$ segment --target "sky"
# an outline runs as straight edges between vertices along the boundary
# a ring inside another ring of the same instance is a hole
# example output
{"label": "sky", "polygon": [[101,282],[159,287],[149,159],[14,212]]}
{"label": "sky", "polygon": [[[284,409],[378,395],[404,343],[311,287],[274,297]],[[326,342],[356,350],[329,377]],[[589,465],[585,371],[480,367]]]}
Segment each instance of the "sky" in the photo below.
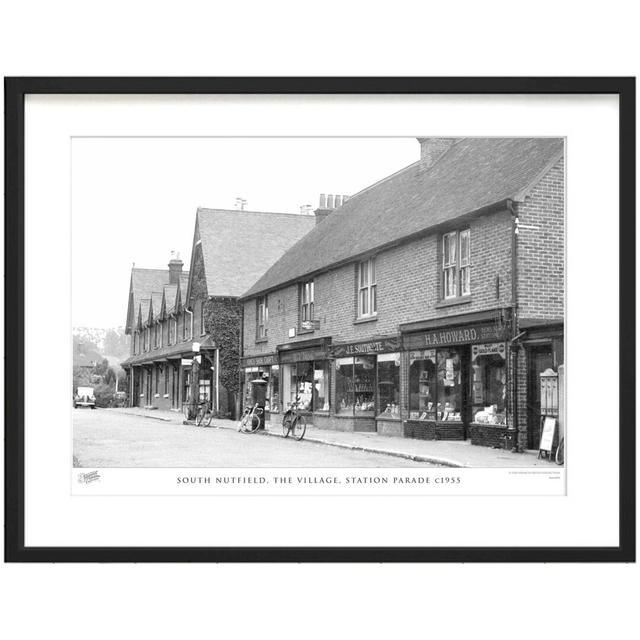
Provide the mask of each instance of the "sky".
{"label": "sky", "polygon": [[[166,268],[172,251],[179,252],[188,270],[197,207],[234,209],[236,198],[246,199],[246,210],[298,213],[302,204],[317,207],[320,193],[353,195],[362,189],[418,160],[419,144],[414,138],[107,138],[88,137],[72,139],[72,326],[103,328],[124,326],[126,316],[131,267]],[[229,251],[240,251],[243,238],[238,238],[238,245],[229,247]]]}

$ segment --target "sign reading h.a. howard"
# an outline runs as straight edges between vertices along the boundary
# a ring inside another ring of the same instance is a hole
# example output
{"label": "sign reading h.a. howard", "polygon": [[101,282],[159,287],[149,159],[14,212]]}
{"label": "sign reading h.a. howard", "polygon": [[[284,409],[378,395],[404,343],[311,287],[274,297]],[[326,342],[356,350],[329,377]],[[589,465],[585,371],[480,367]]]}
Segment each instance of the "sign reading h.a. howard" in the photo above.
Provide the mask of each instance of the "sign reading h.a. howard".
{"label": "sign reading h.a. howard", "polygon": [[405,336],[404,341],[405,348],[415,348],[457,344],[467,344],[471,343],[497,341],[506,339],[507,335],[507,329],[494,323],[472,325],[457,327],[446,327]]}

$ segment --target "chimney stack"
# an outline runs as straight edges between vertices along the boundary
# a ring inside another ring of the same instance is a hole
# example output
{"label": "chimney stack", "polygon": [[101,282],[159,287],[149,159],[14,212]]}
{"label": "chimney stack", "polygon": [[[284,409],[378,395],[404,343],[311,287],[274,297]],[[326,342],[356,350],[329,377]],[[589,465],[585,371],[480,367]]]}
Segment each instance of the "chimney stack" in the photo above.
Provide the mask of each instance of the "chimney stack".
{"label": "chimney stack", "polygon": [[171,258],[168,264],[169,270],[170,271],[169,278],[169,284],[173,285],[177,285],[179,283],[181,272],[182,274],[183,263],[180,258],[180,254],[173,251],[171,253]]}
{"label": "chimney stack", "polygon": [[323,221],[326,217],[336,209],[346,203],[349,198],[347,195],[320,194],[319,207],[315,211],[316,221],[316,225]]}
{"label": "chimney stack", "polygon": [[419,137],[417,139],[420,144],[421,150],[421,164],[423,169],[429,169],[459,138],[435,138]]}

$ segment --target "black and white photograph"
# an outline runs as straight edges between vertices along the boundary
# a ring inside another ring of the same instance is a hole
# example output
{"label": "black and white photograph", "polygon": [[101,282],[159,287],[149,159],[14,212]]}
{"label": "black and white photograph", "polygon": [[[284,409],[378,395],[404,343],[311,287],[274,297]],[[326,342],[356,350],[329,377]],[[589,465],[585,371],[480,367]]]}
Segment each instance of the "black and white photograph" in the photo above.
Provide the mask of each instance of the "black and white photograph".
{"label": "black and white photograph", "polygon": [[432,137],[420,132],[414,137],[246,137],[213,138],[77,137],[71,141],[73,365],[73,464],[81,485],[88,471],[104,468],[356,468],[496,468],[562,469],[565,463],[565,362],[564,347],[565,249],[565,139],[556,137]]}
{"label": "black and white photograph", "polygon": [[[24,397],[9,389],[9,414],[20,429],[8,432],[10,474],[24,482],[24,497],[11,493],[25,526],[11,534],[29,557],[95,557],[93,548],[105,548],[110,558],[323,561],[379,558],[413,560],[569,559],[580,553],[615,558],[630,517],[623,476],[629,473],[629,371],[626,330],[617,315],[630,298],[615,295],[629,269],[620,271],[620,243],[628,239],[628,191],[629,154],[621,128],[623,80],[597,83],[604,93],[590,96],[591,81],[535,81],[538,88],[577,90],[581,95],[541,95],[527,81],[479,80],[476,95],[458,96],[454,90],[470,83],[422,81],[423,94],[402,94],[418,85],[370,79],[322,80],[302,85],[290,79],[195,81],[179,86],[199,93],[171,95],[172,81],[114,80],[60,80],[54,96],[47,81],[24,81],[24,155],[18,155],[8,184],[25,182],[24,237],[23,274],[8,281],[24,299],[24,316],[9,317],[9,335],[24,336]],[[56,373],[43,381],[42,309],[48,312],[46,362],[57,363]],[[593,314],[596,289],[612,295],[607,316]],[[606,355],[605,377],[599,376],[596,353]]]}

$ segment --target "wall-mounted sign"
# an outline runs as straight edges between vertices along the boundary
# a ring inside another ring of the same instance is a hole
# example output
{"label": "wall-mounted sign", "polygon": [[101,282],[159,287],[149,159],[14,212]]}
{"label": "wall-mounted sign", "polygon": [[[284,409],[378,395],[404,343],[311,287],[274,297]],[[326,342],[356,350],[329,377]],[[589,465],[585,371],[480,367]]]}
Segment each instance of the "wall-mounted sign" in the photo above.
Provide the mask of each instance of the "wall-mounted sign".
{"label": "wall-mounted sign", "polygon": [[181,366],[192,366],[193,359],[183,359],[185,358],[181,359]]}
{"label": "wall-mounted sign", "polygon": [[292,363],[305,361],[320,360],[326,359],[328,354],[325,350],[317,349],[303,349],[299,350],[285,351],[280,352],[279,357],[280,363]]}
{"label": "wall-mounted sign", "polygon": [[372,354],[398,351],[400,347],[400,342],[397,337],[393,337],[356,343],[332,345],[331,352],[334,357],[342,357],[352,355]]}
{"label": "wall-mounted sign", "polygon": [[291,338],[296,336],[296,329],[297,328],[293,327],[288,330],[288,337]]}
{"label": "wall-mounted sign", "polygon": [[457,327],[446,327],[419,333],[404,335],[403,342],[405,349],[415,349],[445,345],[462,344],[481,342],[495,342],[506,339],[508,335],[508,328],[495,323],[486,323],[484,324],[469,325]]}
{"label": "wall-mounted sign", "polygon": [[472,361],[475,361],[478,356],[493,355],[498,355],[504,359],[505,359],[506,349],[505,343],[488,343],[484,344],[472,345]]}
{"label": "wall-mounted sign", "polygon": [[268,355],[262,355],[249,357],[245,357],[241,359],[241,366],[246,367],[265,366],[277,364],[278,360],[277,354],[270,354]]}

